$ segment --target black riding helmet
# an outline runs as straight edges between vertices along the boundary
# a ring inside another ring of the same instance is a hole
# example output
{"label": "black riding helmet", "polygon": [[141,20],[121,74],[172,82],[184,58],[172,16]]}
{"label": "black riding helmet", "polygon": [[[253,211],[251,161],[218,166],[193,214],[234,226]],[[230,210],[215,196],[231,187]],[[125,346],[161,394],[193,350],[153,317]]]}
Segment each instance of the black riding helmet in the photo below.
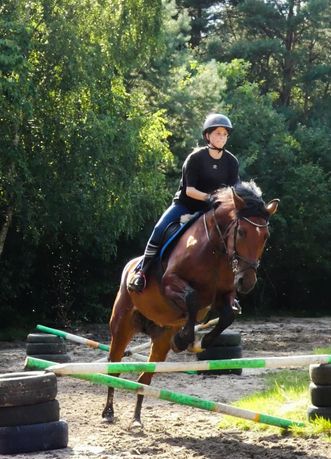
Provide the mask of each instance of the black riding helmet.
{"label": "black riding helmet", "polygon": [[233,127],[231,122],[229,118],[226,116],[222,114],[215,114],[217,113],[208,115],[203,125],[203,129],[202,133],[205,140],[206,140],[206,133],[209,132],[218,127],[223,127],[228,130],[229,134],[232,131]]}

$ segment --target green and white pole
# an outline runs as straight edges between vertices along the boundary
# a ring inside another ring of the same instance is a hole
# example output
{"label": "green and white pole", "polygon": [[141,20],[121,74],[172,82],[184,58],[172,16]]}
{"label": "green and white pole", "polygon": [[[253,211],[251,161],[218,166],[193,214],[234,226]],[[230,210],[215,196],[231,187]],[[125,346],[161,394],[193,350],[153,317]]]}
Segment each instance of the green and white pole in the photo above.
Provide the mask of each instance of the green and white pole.
{"label": "green and white pole", "polygon": [[93,340],[88,339],[78,335],[76,335],[56,329],[48,327],[41,325],[37,324],[36,329],[45,333],[53,334],[54,335],[59,336],[67,340],[82,344],[95,349],[98,349],[109,352],[109,346],[98,342]]}
{"label": "green and white pole", "polygon": [[[48,327],[38,324],[36,327],[37,330],[47,333],[55,335],[76,343],[85,345],[91,348],[98,349],[104,351],[109,352],[109,346],[93,340],[88,339],[78,335],[73,334],[56,329]],[[139,350],[143,350],[150,346],[150,342],[142,344],[130,349],[125,352],[125,356],[131,356],[139,361],[147,361],[147,356],[138,353]]]}
{"label": "green and white pole", "polygon": [[[99,349],[109,352],[109,346],[92,340],[87,339],[81,336],[73,334],[56,329],[37,324],[36,329],[45,333],[53,334],[76,343],[85,345],[92,348]],[[130,356],[135,357],[140,361],[143,357],[137,353],[150,347],[152,341],[148,341],[148,342],[129,348],[125,351],[125,356]],[[220,320],[217,318],[210,321],[204,324],[199,324],[195,326],[195,331],[207,329],[216,324]]]}
{"label": "green and white pole", "polygon": [[60,376],[65,375],[81,374],[100,373],[108,374],[132,372],[146,372],[150,373],[167,372],[201,371],[246,368],[283,368],[308,366],[311,364],[326,364],[331,363],[331,355],[309,355],[293,356],[261,358],[244,358],[220,360],[181,362],[102,362],[80,363],[71,363],[57,364],[50,369]]}
{"label": "green and white pole", "polygon": [[[85,345],[91,348],[98,349],[104,351],[109,352],[109,346],[96,341],[85,338],[81,336],[65,332],[61,330],[48,327],[38,324],[36,327],[37,330],[47,333],[55,335],[76,343]],[[139,360],[146,361],[148,357],[138,353],[138,351],[143,350],[149,347],[151,342],[138,345],[130,349],[125,352],[125,356],[131,356]]]}
{"label": "green and white pole", "polygon": [[[304,423],[246,410],[222,403],[214,402],[207,400],[201,399],[197,397],[148,386],[143,384],[112,376],[101,374],[91,374],[81,375],[67,375],[79,379],[86,380],[94,383],[113,387],[117,389],[128,390],[143,395],[179,404],[233,416],[250,420],[256,422],[284,428],[297,427],[304,427]],[[49,369],[55,363],[27,356],[25,363],[25,368],[43,370]]]}

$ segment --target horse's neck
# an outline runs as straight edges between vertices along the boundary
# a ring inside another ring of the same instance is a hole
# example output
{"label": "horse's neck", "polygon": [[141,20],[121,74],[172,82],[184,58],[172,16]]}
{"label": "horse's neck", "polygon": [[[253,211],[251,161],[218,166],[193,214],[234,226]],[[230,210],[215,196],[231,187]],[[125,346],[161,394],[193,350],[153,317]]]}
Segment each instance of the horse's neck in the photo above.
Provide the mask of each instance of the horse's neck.
{"label": "horse's neck", "polygon": [[236,216],[236,212],[234,207],[232,206],[234,205],[229,205],[225,206],[222,205],[214,211],[213,210],[209,212],[209,218],[210,224],[216,228],[216,223],[223,234],[224,233],[231,223],[235,220]]}

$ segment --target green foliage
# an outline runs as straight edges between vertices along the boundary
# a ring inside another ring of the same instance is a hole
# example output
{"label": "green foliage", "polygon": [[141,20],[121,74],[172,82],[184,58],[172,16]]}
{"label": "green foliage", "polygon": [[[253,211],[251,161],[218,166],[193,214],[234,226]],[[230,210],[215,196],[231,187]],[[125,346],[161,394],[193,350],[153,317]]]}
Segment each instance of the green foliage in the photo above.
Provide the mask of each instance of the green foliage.
{"label": "green foliage", "polygon": [[208,60],[212,57],[229,61],[235,57],[245,59],[251,63],[251,69],[248,76],[250,80],[259,83],[264,94],[271,91],[278,95],[278,104],[288,116],[292,117],[294,122],[304,119],[317,104],[322,102],[324,97],[330,97],[330,29],[331,7],[329,0],[291,1],[278,2],[258,0],[246,0],[239,2],[222,2],[215,7],[219,21],[214,21],[212,31],[205,40],[204,47]]}
{"label": "green foliage", "polygon": [[[178,165],[180,166],[187,153],[193,149],[201,139],[201,128],[203,120],[210,111],[222,109],[222,100],[225,87],[225,78],[219,74],[217,63],[213,60],[202,65],[193,50],[187,45],[190,38],[190,28],[189,11],[176,8],[174,0],[164,0],[163,29],[160,39],[160,46],[159,53],[151,59],[149,71],[141,74],[141,81],[137,78],[136,83],[146,94],[151,103],[163,108],[166,112],[169,130],[171,134],[169,141],[171,149],[179,160]],[[179,171],[177,168],[172,189],[178,185],[178,177]]]}
{"label": "green foliage", "polygon": [[[307,409],[309,397],[309,375],[307,370],[290,369],[270,372],[262,376],[265,383],[265,389],[242,399],[234,403],[235,406],[257,412],[267,413],[274,416],[303,422],[307,425],[303,427],[291,427],[291,434],[302,437],[309,437],[313,435],[318,435],[326,440],[330,440],[331,430],[331,422],[324,419],[317,419],[311,422],[307,422]],[[279,432],[279,428],[260,423],[255,423],[241,419],[237,419],[231,418],[231,420],[225,419],[221,421],[219,427],[223,429],[235,426],[244,430],[252,430],[259,431],[263,430]]]}
{"label": "green foliage", "polygon": [[[27,305],[14,307],[27,312],[49,310],[67,310],[83,309],[74,302],[80,289],[78,265],[85,253],[108,264],[116,253],[119,238],[129,238],[138,233],[146,218],[156,218],[168,197],[163,174],[173,160],[168,148],[164,114],[161,110],[148,111],[143,94],[127,91],[125,77],[137,66],[143,65],[155,46],[159,25],[160,2],[136,1],[112,3],[68,0],[57,2],[30,1],[24,11],[24,2],[5,2],[2,8],[7,13],[1,20],[1,27],[6,38],[2,43],[0,63],[3,76],[1,114],[5,122],[2,126],[0,208],[5,213],[7,208],[14,209],[14,218],[10,236],[14,240],[11,251],[8,238],[1,266],[2,304],[15,304],[15,297],[31,285],[31,294]],[[45,284],[44,291],[35,292],[40,278],[33,279],[37,265],[16,264],[17,252],[24,251],[28,240],[33,263],[41,262],[48,275],[45,279],[37,269]],[[4,287],[13,285],[15,278],[16,282],[16,294],[11,296]],[[45,310],[48,301],[53,305]]]}
{"label": "green foliage", "polygon": [[37,317],[66,323],[71,320],[104,320],[119,282],[121,270],[127,259],[141,253],[152,225],[169,202],[178,182],[182,160],[201,140],[201,125],[208,112],[219,111],[228,114],[236,127],[227,147],[239,157],[241,178],[254,178],[263,190],[265,199],[280,198],[280,209],[271,221],[271,234],[257,286],[253,294],[240,301],[260,312],[284,310],[304,314],[327,310],[329,303],[327,280],[331,274],[331,252],[328,231],[330,224],[330,33],[330,4],[327,0],[291,1],[278,2],[255,0],[210,2],[163,0],[92,1],[88,0],[30,0],[4,0],[0,6],[0,301],[1,326],[7,326],[20,318],[33,321]]}
{"label": "green foliage", "polygon": [[185,8],[187,11],[190,17],[191,32],[190,35],[190,43],[193,48],[199,46],[202,38],[208,31],[210,21],[212,17],[209,11],[210,7],[212,7],[215,2],[214,0],[177,0],[177,3],[180,8]]}
{"label": "green foliage", "polygon": [[220,73],[226,80],[228,88],[224,100],[235,126],[229,145],[239,158],[242,179],[254,178],[263,190],[266,201],[276,197],[281,199],[279,212],[271,218],[271,237],[265,254],[258,284],[253,294],[246,299],[242,299],[244,305],[248,303],[257,310],[265,310],[269,308],[274,311],[290,310],[303,314],[310,314],[313,303],[319,311],[327,310],[328,298],[323,287],[323,279],[327,279],[331,272],[330,258],[331,250],[330,242],[327,236],[331,212],[329,195],[330,185],[330,161],[329,157],[330,145],[330,131],[321,123],[314,122],[314,127],[299,125],[296,131],[291,134],[288,129],[285,117],[274,109],[274,94],[260,95],[259,84],[247,82],[246,76],[251,67],[243,61],[236,60],[228,64],[220,64]]}
{"label": "green foliage", "polygon": [[329,347],[317,348],[315,348],[314,351],[315,354],[327,354],[331,355],[331,346],[327,346]]}

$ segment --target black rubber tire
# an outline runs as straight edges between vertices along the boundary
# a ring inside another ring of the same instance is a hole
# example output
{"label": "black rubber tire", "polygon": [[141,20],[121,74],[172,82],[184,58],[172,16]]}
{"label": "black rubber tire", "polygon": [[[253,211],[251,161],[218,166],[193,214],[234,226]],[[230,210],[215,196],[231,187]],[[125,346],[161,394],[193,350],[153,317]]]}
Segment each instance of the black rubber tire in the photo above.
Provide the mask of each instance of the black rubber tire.
{"label": "black rubber tire", "polygon": [[48,354],[65,354],[67,351],[65,343],[61,342],[57,342],[59,343],[27,343],[26,347],[26,351],[27,355]]}
{"label": "black rubber tire", "polygon": [[27,340],[27,343],[59,343],[64,342],[63,338],[59,337],[55,335],[43,333],[32,333],[27,336],[26,342]]}
{"label": "black rubber tire", "polygon": [[313,421],[314,420],[318,417],[331,421],[331,406],[325,407],[317,407],[312,405],[308,407],[307,412],[307,416],[309,421]]}
{"label": "black rubber tire", "polygon": [[216,337],[212,344],[212,347],[218,347],[233,346],[237,346],[241,344],[241,337],[240,333],[236,332],[225,331]]}
{"label": "black rubber tire", "polygon": [[321,407],[331,407],[331,385],[317,385],[313,383],[310,383],[310,391],[311,401],[314,406]]}
{"label": "black rubber tire", "polygon": [[210,376],[227,375],[232,374],[237,375],[241,375],[243,371],[243,369],[225,369],[221,370],[217,370],[203,371],[199,371],[196,373]]}
{"label": "black rubber tire", "polygon": [[0,376],[0,407],[28,405],[54,400],[57,394],[57,380],[55,374],[42,371],[36,372],[27,371],[29,372],[10,373],[2,374]]}
{"label": "black rubber tire", "polygon": [[59,420],[59,403],[56,399],[51,401],[30,405],[24,405],[9,407],[4,407],[0,408],[0,427],[19,426],[19,425],[36,424],[57,421]]}
{"label": "black rubber tire", "polygon": [[317,385],[331,385],[331,364],[314,364],[310,365],[309,370],[310,377],[313,383]]}
{"label": "black rubber tire", "polygon": [[29,355],[29,357],[45,360],[52,362],[61,363],[66,363],[71,361],[71,359],[69,355],[67,354],[37,354],[35,355]]}
{"label": "black rubber tire", "polygon": [[242,357],[242,346],[212,346],[197,354],[197,360],[220,360],[227,359],[238,358]]}
{"label": "black rubber tire", "polygon": [[67,447],[68,441],[68,425],[65,421],[61,420],[58,421],[46,423],[9,427],[0,427],[0,454],[13,454],[58,449]]}
{"label": "black rubber tire", "polygon": [[[211,347],[206,349],[200,353],[197,354],[197,358],[199,361],[206,360],[222,360],[234,358],[242,358],[242,346],[218,346],[216,347]],[[242,369],[225,369],[223,370],[216,370],[202,371],[198,371],[198,374],[213,375],[222,375],[231,374],[242,375]]]}

